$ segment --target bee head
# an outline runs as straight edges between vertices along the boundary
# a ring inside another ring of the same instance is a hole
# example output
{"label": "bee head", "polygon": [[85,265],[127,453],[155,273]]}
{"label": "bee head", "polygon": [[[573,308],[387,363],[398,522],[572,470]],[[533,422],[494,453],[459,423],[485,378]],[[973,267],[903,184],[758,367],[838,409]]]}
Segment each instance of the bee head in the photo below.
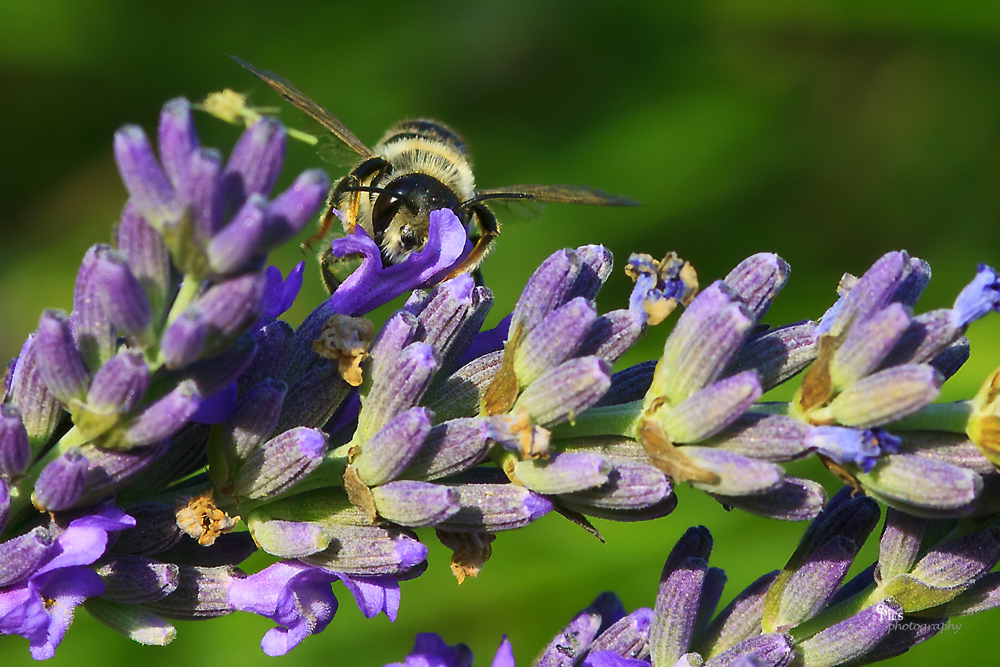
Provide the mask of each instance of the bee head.
{"label": "bee head", "polygon": [[374,238],[383,250],[387,263],[397,263],[410,253],[422,249],[428,238],[430,213],[435,210],[446,208],[452,209],[465,223],[465,218],[461,214],[461,202],[458,196],[438,180],[425,174],[413,173],[394,179],[380,189],[372,207],[372,223]]}

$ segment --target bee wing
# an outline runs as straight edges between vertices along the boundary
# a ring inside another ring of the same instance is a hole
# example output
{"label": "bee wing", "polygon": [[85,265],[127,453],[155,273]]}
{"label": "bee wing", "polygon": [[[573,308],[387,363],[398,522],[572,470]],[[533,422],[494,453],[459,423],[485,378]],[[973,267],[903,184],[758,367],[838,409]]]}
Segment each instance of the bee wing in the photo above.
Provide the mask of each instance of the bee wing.
{"label": "bee wing", "polygon": [[269,71],[259,69],[235,56],[232,56],[235,61],[277,92],[286,100],[319,123],[359,155],[366,158],[373,155],[370,149],[355,136],[343,123],[327,110],[304,94],[288,81],[281,77]]}
{"label": "bee wing", "polygon": [[640,202],[627,197],[609,195],[598,189],[572,185],[549,185],[526,184],[477,191],[475,199],[490,200],[494,199],[507,200],[527,199],[542,202],[564,203],[603,206],[637,206]]}

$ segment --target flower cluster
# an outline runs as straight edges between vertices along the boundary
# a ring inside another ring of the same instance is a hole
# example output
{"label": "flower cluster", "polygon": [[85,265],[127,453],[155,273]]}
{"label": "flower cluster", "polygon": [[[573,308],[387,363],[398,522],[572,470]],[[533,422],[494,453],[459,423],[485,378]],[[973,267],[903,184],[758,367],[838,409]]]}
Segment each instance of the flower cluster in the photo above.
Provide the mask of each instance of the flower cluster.
{"label": "flower cluster", "polygon": [[[988,573],[1000,559],[1000,530],[995,526],[971,533],[952,521],[922,519],[890,508],[881,538],[878,561],[845,583],[849,567],[879,521],[879,505],[869,498],[856,496],[846,486],[811,523],[797,549],[783,568],[760,576],[721,610],[717,609],[727,580],[724,570],[707,565],[714,542],[705,527],[690,528],[669,554],[656,591],[654,606],[627,613],[616,595],[604,592],[565,626],[531,664],[541,667],[572,664],[584,667],[639,667],[646,665],[685,667],[782,667],[798,663],[826,667],[869,664],[899,655],[945,628],[948,618],[978,613],[1000,605],[1000,577]],[[405,661],[385,667],[462,667],[472,664],[472,654],[464,644],[448,646],[438,635],[423,634]],[[511,643],[505,637],[492,662],[493,667],[515,667]]]}
{"label": "flower cluster", "polygon": [[[483,331],[494,295],[467,275],[444,280],[471,250],[463,225],[450,209],[431,213],[426,247],[388,266],[362,226],[332,243],[333,257],[361,257],[360,266],[296,328],[279,319],[299,293],[304,265],[283,276],[266,255],[306,226],[323,202],[329,182],[323,173],[309,170],[274,197],[287,134],[278,122],[261,118],[243,133],[229,159],[199,144],[187,101],[173,100],[160,117],[157,159],[143,131],[129,125],[115,135],[115,153],[129,196],[111,245],[90,248],[78,273],[71,314],[45,310],[0,389],[0,633],[27,636],[34,658],[51,657],[78,606],[136,642],[165,645],[177,634],[168,619],[206,619],[245,610],[275,622],[261,642],[267,655],[280,655],[329,625],[338,607],[332,584],[342,582],[366,616],[397,616],[401,583],[426,570],[428,549],[416,531],[428,529],[453,552],[451,567],[458,580],[481,573],[498,535],[555,512],[600,536],[592,520],[639,521],[667,516],[677,504],[673,485],[686,481],[728,506],[780,519],[814,522],[784,571],[763,577],[711,622],[724,578],[706,564],[712,542],[704,528],[688,533],[668,560],[655,609],[625,615],[615,598],[603,596],[569,625],[544,655],[571,655],[590,664],[783,664],[795,658],[822,665],[879,658],[905,649],[929,633],[902,636],[875,618],[878,609],[919,618],[953,616],[994,606],[995,519],[1000,509],[1000,376],[994,375],[972,401],[933,405],[941,384],[968,358],[967,326],[1000,306],[1000,277],[984,265],[950,308],[913,316],[911,311],[931,274],[926,264],[899,251],[885,255],[860,278],[844,276],[839,299],[819,320],[769,328],[763,318],[790,275],[788,265],[774,254],[755,254],[700,292],[694,268],[676,256],[632,255],[625,271],[636,283],[626,307],[601,314],[593,302],[614,268],[611,254],[599,244],[556,251],[530,277],[512,313]],[[878,568],[842,587],[847,568],[879,518],[877,499],[890,507]],[[679,306],[684,308],[657,359],[612,372],[624,353]],[[812,455],[852,486],[829,505],[818,481],[788,476],[780,463]],[[462,651],[425,636],[416,651],[446,664],[465,664]],[[801,387],[789,404],[761,403],[763,393],[804,371]],[[404,294],[409,298],[380,327],[364,315]],[[271,564],[253,573],[237,567],[258,549],[270,554]],[[867,638],[844,653],[843,633]],[[973,515],[981,522],[968,529],[954,519]]]}

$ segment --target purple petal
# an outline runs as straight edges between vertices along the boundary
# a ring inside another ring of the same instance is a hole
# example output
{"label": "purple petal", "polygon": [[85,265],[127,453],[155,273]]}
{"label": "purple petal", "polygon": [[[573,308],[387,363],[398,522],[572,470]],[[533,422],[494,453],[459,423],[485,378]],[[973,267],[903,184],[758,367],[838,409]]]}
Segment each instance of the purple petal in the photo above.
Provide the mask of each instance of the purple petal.
{"label": "purple petal", "polygon": [[341,573],[337,575],[352,594],[360,610],[366,618],[373,618],[380,613],[384,613],[392,623],[396,620],[400,602],[400,588],[397,579],[389,575],[366,577]]}
{"label": "purple petal", "polygon": [[332,241],[333,256],[340,257],[350,254],[362,254],[364,258],[361,266],[340,285],[329,301],[333,312],[357,316],[369,312],[407,291],[434,283],[457,265],[470,247],[464,227],[449,208],[431,212],[428,241],[421,251],[409,254],[402,262],[383,268],[379,248],[359,224],[353,235]]}
{"label": "purple petal", "polygon": [[190,421],[205,424],[219,424],[227,421],[232,415],[236,407],[238,392],[236,381],[232,381],[217,392],[201,400],[196,410],[190,417]]}
{"label": "purple petal", "polygon": [[298,263],[288,275],[287,279],[282,279],[281,270],[274,266],[267,266],[265,278],[264,294],[261,303],[261,316],[275,318],[279,317],[291,307],[302,286],[305,261]]}
{"label": "purple petal", "polygon": [[985,264],[980,264],[975,277],[960,293],[953,306],[956,323],[960,326],[965,326],[991,311],[1000,312],[1000,277],[994,269]]}

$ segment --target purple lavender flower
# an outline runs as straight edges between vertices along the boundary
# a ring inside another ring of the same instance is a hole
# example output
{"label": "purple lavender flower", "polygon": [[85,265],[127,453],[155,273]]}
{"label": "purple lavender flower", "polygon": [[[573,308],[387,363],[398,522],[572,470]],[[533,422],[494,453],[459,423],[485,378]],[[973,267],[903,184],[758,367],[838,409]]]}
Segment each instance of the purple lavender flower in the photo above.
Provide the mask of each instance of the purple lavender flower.
{"label": "purple lavender flower", "polygon": [[[20,634],[30,640],[32,656],[37,660],[51,657],[71,623],[74,609],[87,598],[102,595],[105,587],[99,576],[87,566],[98,560],[105,552],[110,534],[135,526],[134,520],[119,510],[108,506],[94,508],[90,514],[83,513],[70,520],[64,529],[53,523],[45,533],[49,542],[40,544],[45,554],[30,554],[22,549],[19,558],[32,558],[37,565],[31,572],[23,573],[19,580],[7,582],[0,590],[0,634]],[[14,564],[8,561],[7,568]]]}

